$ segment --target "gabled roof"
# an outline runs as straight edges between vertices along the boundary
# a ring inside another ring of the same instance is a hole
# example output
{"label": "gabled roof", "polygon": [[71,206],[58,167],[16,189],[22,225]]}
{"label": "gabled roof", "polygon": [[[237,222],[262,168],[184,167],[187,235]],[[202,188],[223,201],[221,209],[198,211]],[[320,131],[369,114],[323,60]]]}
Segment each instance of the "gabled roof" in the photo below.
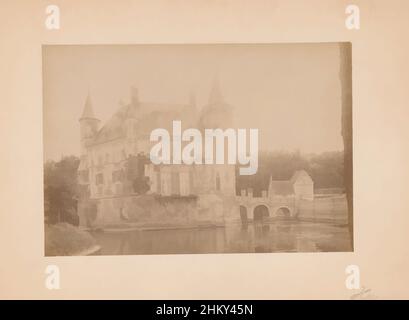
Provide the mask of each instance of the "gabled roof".
{"label": "gabled roof", "polygon": [[101,143],[107,141],[116,139],[124,136],[126,132],[125,122],[128,109],[128,106],[122,106],[111,118],[111,119],[106,122],[97,133],[93,139],[93,143]]}
{"label": "gabled roof", "polygon": [[293,175],[290,180],[293,185],[298,179],[299,179],[303,177],[308,177],[306,178],[312,181],[312,180],[308,173],[304,170],[297,170]]}
{"label": "gabled roof", "polygon": [[113,115],[97,133],[93,141],[94,144],[102,143],[120,138],[124,138],[126,135],[126,120],[132,118],[136,118],[135,130],[135,134],[140,137],[143,136],[149,136],[152,130],[159,128],[163,128],[171,132],[173,120],[181,120],[183,128],[195,126],[191,121],[196,117],[192,117],[191,112],[195,112],[194,108],[188,105],[176,105],[152,103],[146,103],[140,102],[137,107],[133,103],[121,106],[117,112]]}
{"label": "gabled roof", "polygon": [[306,177],[310,180],[312,181],[312,180],[308,173],[304,170],[297,170],[289,180],[273,180],[270,178],[269,188],[269,192],[271,190],[273,194],[280,195],[289,195],[294,194],[294,184],[301,178]]}

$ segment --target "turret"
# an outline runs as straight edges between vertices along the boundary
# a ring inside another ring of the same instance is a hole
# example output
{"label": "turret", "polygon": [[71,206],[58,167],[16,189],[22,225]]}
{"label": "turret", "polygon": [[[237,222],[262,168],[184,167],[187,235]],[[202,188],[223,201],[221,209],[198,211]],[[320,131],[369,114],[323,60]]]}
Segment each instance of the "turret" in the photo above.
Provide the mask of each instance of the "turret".
{"label": "turret", "polygon": [[200,127],[203,129],[210,128],[208,129],[217,128],[228,128],[232,127],[233,117],[233,111],[231,106],[226,103],[222,94],[221,91],[218,79],[215,78],[211,88],[207,105],[202,108],[200,119]]}
{"label": "turret", "polygon": [[91,98],[89,93],[88,93],[84,107],[83,112],[79,120],[80,126],[81,148],[81,153],[82,155],[86,154],[86,148],[90,141],[94,138],[96,133],[98,132],[100,120],[95,117],[92,104]]}
{"label": "turret", "polygon": [[135,87],[131,87],[130,94],[130,102],[128,106],[127,105],[126,118],[125,124],[126,126],[126,134],[128,141],[135,141],[136,139],[136,130],[137,120],[139,119],[140,115],[140,104],[138,91]]}

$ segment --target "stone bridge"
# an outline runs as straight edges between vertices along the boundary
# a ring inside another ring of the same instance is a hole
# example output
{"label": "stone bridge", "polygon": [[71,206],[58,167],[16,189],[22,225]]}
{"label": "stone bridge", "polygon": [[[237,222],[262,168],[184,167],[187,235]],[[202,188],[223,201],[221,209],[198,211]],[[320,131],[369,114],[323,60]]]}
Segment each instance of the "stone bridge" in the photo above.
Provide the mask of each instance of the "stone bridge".
{"label": "stone bridge", "polygon": [[298,202],[294,196],[286,197],[274,196],[276,197],[269,197],[263,192],[263,197],[253,197],[253,194],[237,196],[237,202],[240,208],[240,215],[242,222],[262,220],[264,219],[271,218],[281,217],[286,218],[292,218],[297,216],[298,212]]}

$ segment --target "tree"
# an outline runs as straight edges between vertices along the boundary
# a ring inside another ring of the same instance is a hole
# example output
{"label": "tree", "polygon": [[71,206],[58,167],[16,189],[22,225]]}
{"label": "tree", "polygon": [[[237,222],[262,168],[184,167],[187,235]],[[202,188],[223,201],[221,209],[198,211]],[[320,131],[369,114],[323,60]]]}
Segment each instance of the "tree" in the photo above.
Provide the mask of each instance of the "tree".
{"label": "tree", "polygon": [[310,173],[316,187],[319,188],[344,188],[344,157],[342,152],[326,152],[319,155],[316,155],[311,158],[311,169]]}
{"label": "tree", "polygon": [[74,156],[69,156],[67,157],[63,157],[59,162],[51,161],[46,162],[44,166],[44,199],[45,219],[47,223],[67,222],[73,224],[78,224],[77,207],[78,192],[77,177],[77,171],[79,163],[79,159]]}
{"label": "tree", "polygon": [[261,152],[259,156],[259,167],[256,175],[246,176],[240,176],[237,169],[236,178],[236,191],[238,195],[242,189],[253,188],[253,196],[261,196],[261,190],[268,190],[270,176],[272,180],[289,180],[297,170],[304,170],[313,178],[315,188],[344,188],[344,171],[343,164],[344,160],[342,151],[330,152],[307,156],[303,155],[298,151],[292,152],[276,151],[274,152]]}
{"label": "tree", "polygon": [[128,157],[127,161],[125,164],[125,179],[128,183],[127,184],[127,188],[131,191],[140,194],[144,194],[150,189],[149,182],[149,178],[145,176],[145,164],[149,163],[149,159],[143,154],[139,154],[136,156],[132,155]]}

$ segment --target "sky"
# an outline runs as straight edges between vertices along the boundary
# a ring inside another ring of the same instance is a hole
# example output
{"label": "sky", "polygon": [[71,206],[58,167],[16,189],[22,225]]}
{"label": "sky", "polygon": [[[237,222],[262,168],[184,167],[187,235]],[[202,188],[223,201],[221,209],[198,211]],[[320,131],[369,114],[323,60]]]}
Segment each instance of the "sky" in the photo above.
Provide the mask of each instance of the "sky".
{"label": "sky", "polygon": [[343,150],[341,131],[341,92],[339,76],[339,48],[337,43],[294,44],[276,44],[140,45],[52,45],[43,47],[43,120],[44,160],[58,160],[63,156],[80,154],[79,118],[82,112],[87,94],[91,95],[95,114],[104,124],[120,106],[120,101],[129,102],[131,85],[139,89],[139,99],[143,102],[174,103],[188,103],[190,94],[194,93],[199,110],[207,102],[210,90],[216,77],[226,102],[234,107],[237,128],[258,128],[260,150],[278,150],[293,151],[298,150],[303,153],[319,153],[327,151]]}

